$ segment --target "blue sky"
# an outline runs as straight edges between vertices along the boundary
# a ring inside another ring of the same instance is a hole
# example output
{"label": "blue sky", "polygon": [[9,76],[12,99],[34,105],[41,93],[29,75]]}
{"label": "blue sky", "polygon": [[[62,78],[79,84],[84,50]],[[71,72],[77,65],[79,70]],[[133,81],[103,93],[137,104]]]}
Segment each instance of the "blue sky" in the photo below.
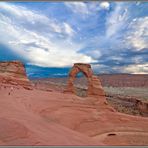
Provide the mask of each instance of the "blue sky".
{"label": "blue sky", "polygon": [[148,73],[148,2],[107,2],[102,2],[0,2],[0,60],[22,60],[27,66],[31,65],[49,68],[53,67],[62,68],[72,66],[75,62],[91,63],[93,70],[99,73]]}

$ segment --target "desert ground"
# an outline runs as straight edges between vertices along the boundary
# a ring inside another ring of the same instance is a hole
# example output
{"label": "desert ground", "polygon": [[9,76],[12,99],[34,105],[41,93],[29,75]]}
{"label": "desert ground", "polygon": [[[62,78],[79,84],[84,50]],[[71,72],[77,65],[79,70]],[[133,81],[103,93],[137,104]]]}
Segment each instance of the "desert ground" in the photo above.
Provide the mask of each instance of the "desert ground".
{"label": "desert ground", "polygon": [[[118,111],[124,113],[133,115],[142,116],[148,117],[148,75],[144,74],[142,75],[130,74],[101,74],[103,75],[98,75],[98,77],[101,81],[103,88],[105,92],[106,98],[109,104]],[[35,79],[31,80],[36,86],[44,89],[49,89],[54,87],[57,90],[62,92],[65,88],[66,87],[68,78],[46,78],[42,79]],[[78,96],[82,97],[86,97],[87,85],[87,80],[85,76],[81,76],[83,77],[76,78],[74,84],[75,82],[75,86],[76,90]],[[145,111],[137,106],[137,104],[139,101],[143,103],[146,107]]]}
{"label": "desert ground", "polygon": [[[67,78],[61,79],[45,79],[29,80],[26,75],[25,68],[21,62],[17,61],[12,62],[6,62],[0,63],[0,136],[0,145],[40,145],[66,145],[72,146],[89,145],[125,145],[148,145],[148,133],[147,102],[146,98],[147,94],[146,87],[135,88],[131,87],[115,87],[105,86],[102,82],[103,88],[100,84],[99,88],[106,91],[104,96],[87,96],[86,93],[87,85],[80,82],[81,78],[75,81],[75,85],[77,92],[76,94],[71,93],[67,93],[64,91],[66,87]],[[126,113],[124,108],[128,108],[132,108],[135,107],[139,112],[134,114],[130,111]],[[118,109],[119,104],[127,104],[127,106],[123,105],[123,109]],[[127,94],[127,97],[123,96]],[[131,102],[130,106],[128,102]]]}

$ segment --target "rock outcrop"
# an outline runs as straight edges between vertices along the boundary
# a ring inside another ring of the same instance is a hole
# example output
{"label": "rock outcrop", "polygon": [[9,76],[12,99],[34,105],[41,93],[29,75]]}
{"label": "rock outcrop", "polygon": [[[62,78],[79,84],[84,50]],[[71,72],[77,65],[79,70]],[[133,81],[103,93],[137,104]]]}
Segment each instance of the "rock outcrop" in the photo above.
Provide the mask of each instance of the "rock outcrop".
{"label": "rock outcrop", "polygon": [[81,72],[85,75],[87,79],[88,85],[87,95],[103,96],[105,96],[105,94],[102,88],[101,83],[98,77],[94,75],[90,64],[76,63],[75,63],[71,70],[69,74],[69,77],[68,84],[66,92],[68,92],[75,93],[74,82],[76,75],[80,72]]}
{"label": "rock outcrop", "polygon": [[18,61],[8,61],[6,62],[0,62],[0,82],[5,84],[9,84],[16,85],[14,86],[20,85],[27,89],[30,89],[31,88],[31,84],[28,78],[27,77],[24,64],[22,62]]}
{"label": "rock outcrop", "polygon": [[[10,88],[5,86],[6,84],[1,83],[0,90],[0,145],[5,146],[15,145],[16,146],[33,146],[38,145],[55,146],[59,146],[63,145],[68,146],[83,146],[87,145],[94,146],[108,145],[112,146],[119,145],[123,146],[136,145],[141,145],[145,146],[148,145],[148,139],[147,141],[148,133],[148,118],[144,117],[137,117],[124,114],[117,112],[112,111],[112,108],[101,101],[106,97],[101,95],[98,102],[98,96],[103,93],[100,81],[92,73],[90,66],[86,66],[82,64],[76,64],[76,66],[72,72],[71,82],[73,82],[74,76],[80,71],[85,72],[85,75],[90,81],[89,87],[94,89],[96,91],[89,91],[92,96],[87,97],[84,99],[73,94],[63,93],[55,90],[51,91],[45,91],[37,89],[34,89],[31,91],[26,90],[21,87],[18,89],[14,89],[10,96],[9,94]],[[0,68],[1,72],[1,80],[3,80],[2,77],[6,79],[5,83],[11,82],[19,84],[22,83],[23,87],[25,83],[30,83],[26,76],[25,70],[23,64],[19,62],[10,62],[8,63],[3,63]],[[137,102],[140,108],[141,104]]]}
{"label": "rock outcrop", "polygon": [[139,115],[144,117],[148,117],[148,101],[144,100],[141,98],[140,98],[133,96],[128,96],[117,94],[106,94],[107,99],[110,103],[108,104],[112,104],[112,105],[116,110],[120,112],[129,114],[134,115]]}
{"label": "rock outcrop", "polygon": [[136,104],[135,105],[142,115],[148,115],[148,102],[140,100],[136,100]]}

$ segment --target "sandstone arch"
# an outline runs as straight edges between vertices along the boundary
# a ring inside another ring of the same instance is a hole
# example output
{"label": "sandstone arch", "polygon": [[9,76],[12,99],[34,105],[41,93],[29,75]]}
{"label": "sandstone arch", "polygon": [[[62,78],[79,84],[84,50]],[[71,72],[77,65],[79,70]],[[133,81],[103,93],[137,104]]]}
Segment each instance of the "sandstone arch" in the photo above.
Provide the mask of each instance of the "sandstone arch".
{"label": "sandstone arch", "polygon": [[101,85],[101,83],[98,77],[94,75],[90,64],[77,63],[76,62],[69,73],[69,78],[67,86],[66,92],[75,93],[74,82],[76,75],[80,72],[81,72],[85,75],[87,79],[88,85],[87,95],[92,95],[103,96],[105,95]]}

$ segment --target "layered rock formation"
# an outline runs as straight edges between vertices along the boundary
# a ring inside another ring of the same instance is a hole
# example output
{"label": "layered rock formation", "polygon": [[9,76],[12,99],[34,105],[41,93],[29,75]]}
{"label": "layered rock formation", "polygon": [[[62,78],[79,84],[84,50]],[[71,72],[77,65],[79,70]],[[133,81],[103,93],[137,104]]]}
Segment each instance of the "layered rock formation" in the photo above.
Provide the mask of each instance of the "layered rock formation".
{"label": "layered rock formation", "polygon": [[148,74],[101,74],[99,75],[98,75],[100,79],[103,86],[121,87],[148,87]]}
{"label": "layered rock formation", "polygon": [[88,84],[88,88],[87,93],[88,95],[101,96],[105,96],[105,94],[102,88],[101,83],[98,77],[94,75],[90,64],[76,63],[75,63],[71,70],[69,74],[69,78],[66,92],[68,92],[75,93],[74,82],[76,75],[80,72],[81,72],[86,76]]}
{"label": "layered rock formation", "polygon": [[28,78],[27,77],[24,64],[22,62],[18,61],[10,61],[8,62],[0,62],[0,82],[2,83],[16,85],[14,86],[20,85],[24,87],[25,88],[29,89],[29,86],[31,89],[31,83],[30,83]]}
{"label": "layered rock formation", "polygon": [[[115,112],[106,104],[101,101],[96,101],[97,95],[92,95],[84,99],[73,94],[62,93],[55,90],[51,91],[46,91],[35,89],[31,91],[24,89],[19,86],[18,89],[14,88],[13,92],[9,95],[10,88],[5,86],[6,82],[11,88],[12,84],[8,80],[10,79],[17,83],[23,81],[28,82],[28,80],[24,72],[23,64],[16,62],[7,64],[2,64],[3,70],[1,70],[1,77],[7,80],[4,85],[3,82],[0,87],[0,145],[12,146],[21,145],[32,145],[30,146],[39,145],[57,145],[55,146],[63,145],[76,146],[93,145],[148,145],[147,136],[148,138],[148,118],[132,116]],[[91,75],[91,83],[96,90],[102,89],[100,83],[95,76]],[[100,100],[105,97],[100,95]]]}

